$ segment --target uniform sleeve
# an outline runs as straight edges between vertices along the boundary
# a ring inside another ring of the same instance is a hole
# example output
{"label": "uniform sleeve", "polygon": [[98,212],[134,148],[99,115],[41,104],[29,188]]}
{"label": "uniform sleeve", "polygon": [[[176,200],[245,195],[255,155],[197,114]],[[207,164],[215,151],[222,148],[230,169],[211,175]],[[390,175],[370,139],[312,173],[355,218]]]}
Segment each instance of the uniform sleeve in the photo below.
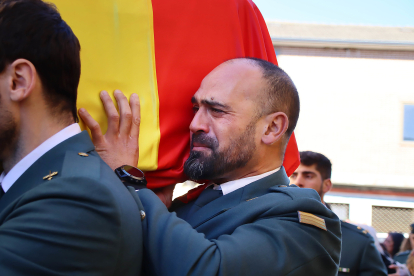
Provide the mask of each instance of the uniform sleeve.
{"label": "uniform sleeve", "polygon": [[384,276],[388,275],[387,270],[378,250],[376,249],[375,244],[373,238],[369,235],[369,240],[366,245],[362,257],[360,264],[359,272],[358,276]]}
{"label": "uniform sleeve", "polygon": [[[237,227],[233,233],[209,240],[202,234],[193,229],[190,224],[176,217],[175,213],[170,213],[150,190],[142,190],[138,193],[147,214],[144,223],[144,244],[146,258],[145,262],[148,274],[153,275],[216,275],[236,276],[251,275],[314,275],[335,276],[338,270],[337,263],[339,259],[340,242],[339,225],[339,220],[335,221],[338,230],[335,234],[315,227],[298,223],[296,210],[278,215],[270,212],[259,219]],[[338,257],[336,261],[321,243],[331,244]]]}
{"label": "uniform sleeve", "polygon": [[111,193],[93,180],[86,180],[82,178],[71,178],[62,180],[53,180],[29,191],[12,206],[9,214],[0,225],[0,275],[11,275],[15,276],[32,275],[113,275],[114,263],[119,253],[119,228],[120,224],[119,215]]}

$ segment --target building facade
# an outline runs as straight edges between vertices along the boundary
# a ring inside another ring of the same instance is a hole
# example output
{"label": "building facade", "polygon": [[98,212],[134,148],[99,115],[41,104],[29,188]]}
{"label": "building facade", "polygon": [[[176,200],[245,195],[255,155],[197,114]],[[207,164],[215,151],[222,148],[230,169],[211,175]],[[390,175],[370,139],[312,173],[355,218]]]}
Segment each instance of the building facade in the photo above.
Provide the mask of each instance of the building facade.
{"label": "building facade", "polygon": [[335,186],[326,198],[326,202],[331,202],[338,215],[343,219],[374,226],[379,233],[394,231],[408,233],[410,224],[414,222],[414,28],[355,26],[342,26],[273,22],[267,22],[278,59],[279,66],[291,76],[299,91],[301,102],[301,113],[295,133],[300,150],[310,150],[322,153],[332,161],[333,167],[332,180]]}

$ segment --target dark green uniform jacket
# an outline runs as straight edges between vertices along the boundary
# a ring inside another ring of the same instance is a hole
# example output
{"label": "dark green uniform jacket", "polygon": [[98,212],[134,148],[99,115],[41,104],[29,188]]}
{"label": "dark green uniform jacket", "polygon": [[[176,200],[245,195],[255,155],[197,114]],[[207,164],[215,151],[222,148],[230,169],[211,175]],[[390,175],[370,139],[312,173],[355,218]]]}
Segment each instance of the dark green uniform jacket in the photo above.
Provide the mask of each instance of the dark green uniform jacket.
{"label": "dark green uniform jacket", "polygon": [[[214,200],[203,206],[190,217],[186,217],[186,213],[194,202],[176,210],[178,215],[185,218],[185,220],[178,218],[175,212],[170,213],[153,192],[147,189],[140,190],[138,193],[147,215],[143,222],[144,236],[144,266],[149,275],[199,275],[222,275],[228,276],[259,275],[336,276],[338,269],[340,250],[340,220],[322,204],[316,191],[309,189],[301,189],[295,186],[287,187],[289,180],[283,168],[277,172]],[[302,213],[302,223],[299,222],[298,210],[309,214]],[[319,228],[321,221],[325,223],[327,230]]]}
{"label": "dark green uniform jacket", "polygon": [[394,257],[394,261],[398,262],[402,264],[405,264],[411,252],[411,250],[407,250],[396,254]]}
{"label": "dark green uniform jacket", "polygon": [[354,225],[341,221],[342,237],[342,247],[340,265],[338,276],[387,276],[387,270],[377,249],[376,249],[374,241],[371,235],[366,231]]}
{"label": "dark green uniform jacket", "polygon": [[[112,171],[101,159],[95,151],[87,132],[82,132],[61,143],[42,156],[20,177],[0,200],[0,276],[7,276],[40,275],[38,276],[59,275],[87,275],[136,276],[140,274],[142,253],[142,228],[139,211],[133,197]],[[42,178],[51,172],[59,172],[50,180]],[[88,156],[80,156],[79,152],[88,154]]]}

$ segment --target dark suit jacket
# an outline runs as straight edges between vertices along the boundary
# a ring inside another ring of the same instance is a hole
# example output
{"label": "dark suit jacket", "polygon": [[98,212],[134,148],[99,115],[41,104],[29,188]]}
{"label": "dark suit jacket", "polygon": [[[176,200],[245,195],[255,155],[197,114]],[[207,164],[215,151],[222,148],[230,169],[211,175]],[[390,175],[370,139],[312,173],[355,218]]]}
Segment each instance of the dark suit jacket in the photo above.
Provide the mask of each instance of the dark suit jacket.
{"label": "dark suit jacket", "polygon": [[[5,276],[34,275],[112,275],[138,275],[141,268],[142,248],[142,228],[139,210],[132,196],[112,171],[97,154],[87,132],[83,132],[57,145],[45,154],[26,171],[0,200],[0,275]],[[51,172],[59,172],[49,181],[42,178]],[[79,152],[89,153],[88,157],[78,156]]]}
{"label": "dark suit jacket", "polygon": [[340,265],[340,270],[337,276],[347,276],[345,275],[354,276],[387,276],[387,270],[383,262],[380,254],[376,248],[374,241],[370,234],[366,232],[354,225],[341,221],[342,237],[342,247]]}
{"label": "dark suit jacket", "polygon": [[[153,192],[146,189],[137,192],[148,215],[144,221],[144,265],[149,275],[241,275],[298,275],[333,276],[337,274],[340,254],[340,223],[336,215],[323,205],[317,193],[311,189],[301,189],[297,187],[287,187],[289,181],[283,168],[280,171],[210,202],[189,217],[185,215],[192,203],[177,210],[178,216],[185,217],[185,221],[177,217],[176,213],[170,213]],[[298,211],[309,212],[325,220],[327,231],[309,224],[299,223]]]}

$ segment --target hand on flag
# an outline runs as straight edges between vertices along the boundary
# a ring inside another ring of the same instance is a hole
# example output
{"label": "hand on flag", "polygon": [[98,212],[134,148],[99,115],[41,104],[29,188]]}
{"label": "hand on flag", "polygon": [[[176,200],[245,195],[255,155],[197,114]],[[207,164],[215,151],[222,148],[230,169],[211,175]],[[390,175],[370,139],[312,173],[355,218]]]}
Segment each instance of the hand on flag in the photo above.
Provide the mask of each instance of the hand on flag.
{"label": "hand on flag", "polygon": [[[84,123],[91,131],[92,140],[95,146],[95,149],[104,161],[114,170],[123,165],[134,165],[138,163],[139,151],[139,147],[138,143],[140,122],[140,104],[138,94],[132,94],[129,103],[125,95],[121,91],[117,90],[113,93],[119,108],[119,114],[110,96],[106,91],[102,91],[99,95],[104,106],[105,112],[108,119],[108,128],[106,134],[103,136],[100,126],[84,108],[79,109],[79,114]],[[154,192],[167,207],[171,207],[173,192],[175,185],[170,185],[165,187],[154,189]]]}
{"label": "hand on flag", "polygon": [[138,163],[139,151],[139,147],[138,143],[140,123],[140,104],[138,94],[132,94],[129,103],[125,95],[120,90],[115,90],[114,94],[119,110],[119,114],[110,96],[106,91],[102,91],[99,95],[104,106],[105,112],[108,119],[108,128],[106,134],[103,136],[100,126],[84,108],[79,109],[79,115],[91,132],[92,140],[95,146],[95,149],[101,157],[113,170],[123,165],[135,165]]}

